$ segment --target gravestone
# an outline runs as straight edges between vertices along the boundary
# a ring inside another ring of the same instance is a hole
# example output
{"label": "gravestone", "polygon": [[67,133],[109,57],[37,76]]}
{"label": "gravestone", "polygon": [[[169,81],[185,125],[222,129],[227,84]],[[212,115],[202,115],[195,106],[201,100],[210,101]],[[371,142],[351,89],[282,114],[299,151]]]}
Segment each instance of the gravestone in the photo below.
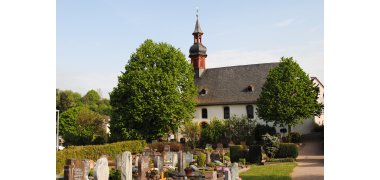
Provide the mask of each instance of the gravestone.
{"label": "gravestone", "polygon": [[169,164],[173,167],[176,167],[178,163],[178,154],[174,152],[169,153],[172,155],[169,155],[171,164]]}
{"label": "gravestone", "polygon": [[155,156],[154,159],[154,167],[157,168],[158,168],[159,172],[163,172],[163,159],[159,156]]}
{"label": "gravestone", "polygon": [[115,168],[120,170],[122,165],[122,159],[121,154],[117,154],[119,155],[116,155],[115,162],[116,166],[117,167]]}
{"label": "gravestone", "polygon": [[184,158],[184,163],[185,167],[188,167],[189,166],[192,161],[193,163],[193,154],[191,153],[185,153],[183,154]]}
{"label": "gravestone", "polygon": [[121,180],[132,180],[132,157],[131,152],[127,151],[125,152],[123,152],[121,156]]}
{"label": "gravestone", "polygon": [[231,180],[231,173],[228,169],[228,171],[224,171],[224,180]]}
{"label": "gravestone", "polygon": [[207,164],[211,162],[211,155],[210,157],[211,154],[208,150],[206,153],[206,162]]}
{"label": "gravestone", "polygon": [[94,179],[97,180],[108,180],[109,176],[109,174],[108,159],[104,156],[103,156],[97,160],[94,169]]}
{"label": "gravestone", "polygon": [[141,156],[136,155],[135,160],[135,166],[138,167],[139,165],[139,157]]}
{"label": "gravestone", "polygon": [[88,160],[82,160],[68,159],[66,160],[66,164],[64,167],[64,179],[67,180],[87,180],[88,178],[89,168],[89,164]]}
{"label": "gravestone", "polygon": [[139,159],[139,164],[138,168],[139,180],[147,180],[146,174],[149,169],[149,165],[150,157],[148,156],[141,156]]}
{"label": "gravestone", "polygon": [[179,151],[178,154],[178,172],[182,173],[184,170],[185,169],[184,164],[183,152],[181,151]]}
{"label": "gravestone", "polygon": [[232,163],[231,172],[231,180],[238,180],[239,179],[238,164],[239,163],[234,162],[236,163]]}

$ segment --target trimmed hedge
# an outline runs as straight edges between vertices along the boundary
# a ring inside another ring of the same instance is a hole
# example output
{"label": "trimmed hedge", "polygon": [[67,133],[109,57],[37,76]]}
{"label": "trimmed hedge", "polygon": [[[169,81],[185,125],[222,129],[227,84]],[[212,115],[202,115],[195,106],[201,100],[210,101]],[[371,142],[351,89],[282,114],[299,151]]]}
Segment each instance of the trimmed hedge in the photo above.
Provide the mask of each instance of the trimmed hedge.
{"label": "trimmed hedge", "polygon": [[154,150],[155,149],[157,149],[158,152],[162,152],[164,151],[164,147],[165,145],[169,145],[170,147],[170,151],[176,151],[176,152],[180,150],[184,150],[183,144],[175,142],[158,142],[156,143],[148,144],[148,147]]}
{"label": "trimmed hedge", "polygon": [[235,162],[239,162],[239,158],[245,158],[244,153],[244,147],[241,145],[232,145],[234,146],[230,146],[230,158],[232,163]]}
{"label": "trimmed hedge", "polygon": [[267,162],[295,162],[295,159],[293,158],[270,158],[265,161]]}
{"label": "trimmed hedge", "polygon": [[246,158],[249,163],[251,163],[260,164],[262,160],[262,147],[259,145],[252,145],[249,147],[249,151],[248,154]]}
{"label": "trimmed hedge", "polygon": [[146,142],[142,140],[137,140],[133,141],[126,141],[108,144],[102,145],[75,146],[71,146],[61,151],[56,152],[56,174],[62,173],[65,164],[67,159],[90,159],[95,161],[102,155],[107,155],[115,158],[117,154],[119,154],[125,151],[129,151],[132,153],[139,153],[143,152],[145,145],[146,147]]}
{"label": "trimmed hedge", "polygon": [[296,144],[290,143],[280,143],[280,147],[276,155],[276,158],[297,158],[299,152],[298,151],[298,146],[297,148]]}

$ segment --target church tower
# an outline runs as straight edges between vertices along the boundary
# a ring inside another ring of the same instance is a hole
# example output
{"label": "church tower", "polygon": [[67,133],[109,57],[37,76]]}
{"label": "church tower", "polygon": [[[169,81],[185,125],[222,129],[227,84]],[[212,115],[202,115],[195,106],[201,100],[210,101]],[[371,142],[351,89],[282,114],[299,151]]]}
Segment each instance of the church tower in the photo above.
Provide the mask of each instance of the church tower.
{"label": "church tower", "polygon": [[190,48],[189,53],[190,53],[189,57],[191,58],[191,62],[194,68],[195,76],[196,77],[201,77],[201,76],[205,69],[205,58],[207,57],[206,50],[207,52],[207,48],[202,44],[202,37],[203,33],[200,26],[198,18],[198,14],[197,13],[197,18],[195,26],[194,32],[192,33],[194,37],[194,43]]}

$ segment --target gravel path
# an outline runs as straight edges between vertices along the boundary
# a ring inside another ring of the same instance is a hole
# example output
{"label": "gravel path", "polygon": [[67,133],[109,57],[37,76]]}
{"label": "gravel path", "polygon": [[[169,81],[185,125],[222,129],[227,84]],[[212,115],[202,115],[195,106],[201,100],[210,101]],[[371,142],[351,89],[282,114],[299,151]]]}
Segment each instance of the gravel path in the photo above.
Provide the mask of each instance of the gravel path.
{"label": "gravel path", "polygon": [[324,178],[324,162],[323,141],[323,137],[321,141],[321,134],[314,134],[309,136],[311,136],[311,137],[304,140],[304,144],[300,149],[300,153],[297,159],[298,166],[294,168],[292,175],[291,173],[292,180],[323,180]]}

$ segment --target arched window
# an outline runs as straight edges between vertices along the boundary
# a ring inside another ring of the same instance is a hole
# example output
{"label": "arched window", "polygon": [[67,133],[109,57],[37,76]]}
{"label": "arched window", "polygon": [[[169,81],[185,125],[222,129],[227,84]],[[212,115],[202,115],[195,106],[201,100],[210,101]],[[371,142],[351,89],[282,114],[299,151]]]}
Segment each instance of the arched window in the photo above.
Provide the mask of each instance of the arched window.
{"label": "arched window", "polygon": [[224,107],[224,119],[229,119],[230,117],[230,108],[228,107]]}
{"label": "arched window", "polygon": [[254,87],[251,85],[250,84],[247,88],[247,92],[253,92],[254,91]]}
{"label": "arched window", "polygon": [[249,119],[253,119],[254,117],[254,110],[252,105],[247,105],[246,108],[247,112],[247,116]]}
{"label": "arched window", "polygon": [[208,118],[207,115],[207,110],[208,109],[204,108],[202,110],[202,119],[207,119]]}

